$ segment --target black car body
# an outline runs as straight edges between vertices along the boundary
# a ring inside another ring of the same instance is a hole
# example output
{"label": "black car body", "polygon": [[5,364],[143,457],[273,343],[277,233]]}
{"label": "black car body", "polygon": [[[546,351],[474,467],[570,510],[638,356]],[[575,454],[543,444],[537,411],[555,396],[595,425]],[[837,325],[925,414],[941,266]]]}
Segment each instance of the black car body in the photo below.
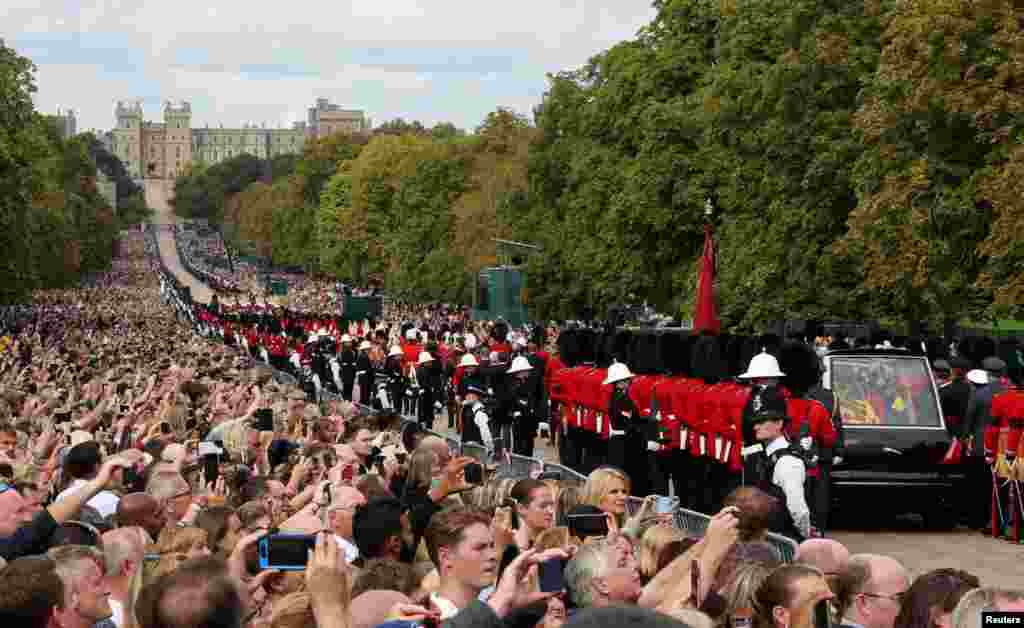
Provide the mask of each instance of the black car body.
{"label": "black car body", "polygon": [[964,473],[960,464],[943,464],[952,442],[943,418],[937,387],[927,357],[902,350],[835,350],[825,354],[823,384],[837,395],[845,435],[845,445],[832,472],[833,496],[840,508],[853,507],[922,513],[927,523],[942,526],[955,524],[963,492]]}

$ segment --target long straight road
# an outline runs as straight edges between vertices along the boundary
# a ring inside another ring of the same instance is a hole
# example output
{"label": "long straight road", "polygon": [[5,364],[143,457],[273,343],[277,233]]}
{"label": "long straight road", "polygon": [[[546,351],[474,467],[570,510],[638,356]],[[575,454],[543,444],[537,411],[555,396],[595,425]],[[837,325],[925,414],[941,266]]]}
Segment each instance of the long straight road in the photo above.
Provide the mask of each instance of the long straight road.
{"label": "long straight road", "polygon": [[[160,254],[169,270],[174,273],[182,284],[190,287],[193,300],[205,303],[210,302],[213,294],[210,288],[185,270],[180,261],[174,242],[173,234],[166,230],[160,230],[157,235]],[[166,183],[160,180],[144,180],[145,197],[148,205],[155,212],[153,223],[157,225],[173,225],[179,222],[178,218],[174,215],[169,202],[170,198],[170,192]]]}

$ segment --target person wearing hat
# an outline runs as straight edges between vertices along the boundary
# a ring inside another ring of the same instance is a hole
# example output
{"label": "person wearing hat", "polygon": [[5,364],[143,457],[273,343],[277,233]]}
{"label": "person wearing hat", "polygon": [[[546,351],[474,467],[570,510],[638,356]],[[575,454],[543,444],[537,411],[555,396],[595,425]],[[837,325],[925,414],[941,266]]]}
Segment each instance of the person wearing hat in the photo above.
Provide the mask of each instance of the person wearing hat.
{"label": "person wearing hat", "polygon": [[347,401],[352,401],[352,396],[355,379],[357,355],[352,346],[352,338],[348,333],[341,336],[341,350],[339,353],[338,361],[341,383],[342,383],[341,392],[343,399]]}
{"label": "person wearing hat", "polygon": [[359,351],[356,359],[355,378],[360,388],[359,399],[359,403],[367,407],[371,406],[372,385],[374,378],[374,373],[371,361],[370,362],[369,352],[372,348],[372,344],[367,340],[363,340],[359,346]]}
{"label": "person wearing hat", "polygon": [[743,408],[741,422],[743,445],[741,452],[744,460],[744,477],[757,470],[748,467],[747,460],[749,454],[760,451],[760,444],[757,440],[753,422],[754,411],[753,402],[756,396],[761,392],[769,388],[776,389],[786,374],[781,369],[775,356],[765,350],[751,359],[746,371],[737,378],[751,385],[751,392]]}
{"label": "person wearing hat", "polygon": [[432,430],[435,416],[435,387],[429,384],[433,379],[432,369],[435,362],[434,356],[429,352],[425,350],[420,352],[415,368],[416,380],[419,384],[419,397],[417,407],[417,419],[421,426],[428,430]]}
{"label": "person wearing hat", "polygon": [[988,531],[989,527],[991,484],[992,480],[991,469],[994,459],[994,452],[986,450],[984,435],[993,422],[991,413],[993,394],[988,372],[983,369],[972,369],[966,373],[971,389],[960,435],[966,441],[969,458],[966,462],[968,466],[968,483],[970,495],[967,507],[968,525],[973,528]]}
{"label": "person wearing hat", "polygon": [[1005,361],[998,357],[994,356],[989,356],[982,361],[982,367],[989,375],[990,386],[992,387],[993,395],[999,394],[1007,390],[1008,384],[1006,379],[1007,365]]}
{"label": "person wearing hat", "polygon": [[626,364],[615,362],[608,369],[606,378],[602,382],[603,386],[612,385],[613,389],[608,409],[609,433],[607,444],[607,463],[624,471],[632,481],[631,486],[633,494],[637,496],[647,496],[650,492],[648,456],[648,438],[645,430],[646,423],[629,394],[629,388],[634,375]]}
{"label": "person wearing hat", "polygon": [[[509,393],[505,399],[506,406],[504,414],[510,422],[511,432],[513,437],[510,447],[514,453],[532,458],[538,425],[538,420],[535,410],[535,401],[533,391],[530,384],[533,368],[525,356],[517,356],[513,361],[507,372],[510,380]],[[508,441],[504,442],[508,446]]]}
{"label": "person wearing hat", "polygon": [[401,412],[404,403],[405,381],[402,371],[402,363],[403,353],[402,348],[398,345],[394,345],[390,349],[384,365],[383,372],[386,382],[390,408],[397,412]]}
{"label": "person wearing hat", "polygon": [[950,361],[939,359],[933,363],[933,370],[938,388],[940,402],[948,433],[955,438],[961,435],[962,424],[967,408],[971,393],[971,385],[966,381],[964,374],[967,369],[962,359],[955,358]]}
{"label": "person wearing hat", "polygon": [[751,398],[752,415],[751,421],[760,451],[747,453],[747,466],[753,470],[752,484],[777,498],[784,507],[778,510],[770,528],[771,530],[800,542],[812,536],[811,515],[805,492],[806,469],[803,454],[787,440],[784,430],[788,419],[786,402],[778,387],[768,386],[756,389]]}
{"label": "person wearing hat", "polygon": [[487,413],[486,408],[481,399],[484,391],[476,385],[469,385],[466,389],[465,398],[462,409],[461,441],[479,443],[484,445],[489,449],[494,448],[494,442],[490,428],[490,418]]}

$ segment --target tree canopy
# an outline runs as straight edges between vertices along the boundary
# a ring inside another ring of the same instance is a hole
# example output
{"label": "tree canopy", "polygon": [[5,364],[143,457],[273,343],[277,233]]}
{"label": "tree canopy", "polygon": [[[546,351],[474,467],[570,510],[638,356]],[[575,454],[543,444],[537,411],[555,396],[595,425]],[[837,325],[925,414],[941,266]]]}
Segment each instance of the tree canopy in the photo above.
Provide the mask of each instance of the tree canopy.
{"label": "tree canopy", "polygon": [[367,134],[337,135],[308,143],[290,175],[269,182],[252,180],[240,193],[227,192],[218,176],[179,191],[182,204],[214,208],[226,195],[243,199],[234,215],[243,232],[276,261],[299,264],[348,281],[382,280],[388,289],[411,296],[469,301],[472,274],[494,261],[495,236],[537,243],[543,249],[526,260],[531,309],[540,317],[568,317],[621,300],[643,300],[687,318],[692,310],[708,200],[719,244],[717,291],[726,328],[751,329],[777,318],[977,319],[1022,316],[1024,247],[1016,236],[1024,225],[1021,195],[1024,154],[1019,145],[1024,97],[1022,21],[1010,0],[861,0],[655,0],[656,17],[634,37],[596,55],[581,67],[548,75],[548,89],[531,120],[499,106],[469,135],[444,122],[431,128],[397,118]]}
{"label": "tree canopy", "polygon": [[[148,212],[137,188],[123,177],[124,167],[88,133],[64,139],[48,118],[34,109],[31,95],[36,91],[33,63],[0,41],[0,246],[5,253],[0,258],[0,304],[23,302],[32,289],[73,285],[83,273],[103,270],[109,267],[113,252],[113,243],[120,229],[143,219]],[[125,211],[117,215],[96,189],[97,167],[117,182],[119,201],[123,200]]]}

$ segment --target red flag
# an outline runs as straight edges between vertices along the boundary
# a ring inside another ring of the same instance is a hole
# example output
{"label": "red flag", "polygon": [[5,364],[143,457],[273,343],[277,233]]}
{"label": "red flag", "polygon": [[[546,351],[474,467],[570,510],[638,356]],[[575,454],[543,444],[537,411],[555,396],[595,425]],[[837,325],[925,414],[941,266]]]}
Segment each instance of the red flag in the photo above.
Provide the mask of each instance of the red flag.
{"label": "red flag", "polygon": [[705,331],[712,334],[718,334],[722,326],[718,315],[714,284],[716,269],[716,250],[713,236],[712,227],[709,223],[705,228],[705,240],[702,258],[702,265],[699,277],[694,325],[694,330],[698,332]]}

